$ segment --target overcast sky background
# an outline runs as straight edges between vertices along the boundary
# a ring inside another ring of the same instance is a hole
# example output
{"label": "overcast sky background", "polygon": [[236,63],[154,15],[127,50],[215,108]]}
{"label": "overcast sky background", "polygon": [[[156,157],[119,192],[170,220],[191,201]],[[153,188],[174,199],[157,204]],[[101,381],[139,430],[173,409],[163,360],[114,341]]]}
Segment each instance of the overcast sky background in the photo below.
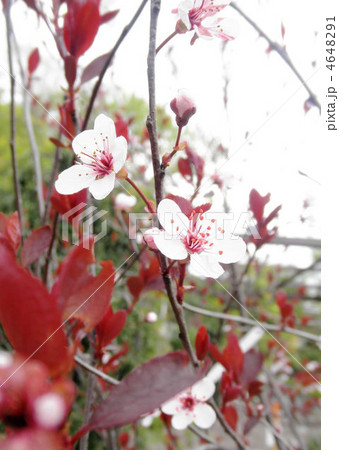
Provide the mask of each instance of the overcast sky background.
{"label": "overcast sky background", "polygon": [[[266,53],[268,45],[231,7],[224,9],[224,15],[238,25],[237,38],[222,49],[222,43],[219,39],[209,40],[198,39],[194,46],[190,45],[191,33],[175,37],[170,45],[161,50],[157,58],[157,102],[170,110],[169,103],[179,88],[189,89],[197,103],[197,113],[188,124],[189,131],[221,143],[229,149],[229,160],[220,157],[217,168],[224,177],[233,176],[232,189],[227,190],[228,202],[236,214],[247,210],[249,192],[254,187],[262,194],[272,193],[272,209],[279,204],[283,204],[279,224],[280,236],[319,238],[320,233],[318,217],[320,179],[319,166],[321,143],[320,134],[321,122],[318,110],[314,107],[305,115],[303,105],[308,96],[298,79],[275,52]],[[285,44],[290,58],[319,99],[322,92],[320,65],[321,27],[317,3],[306,0],[238,0],[237,4],[275,41]],[[147,99],[146,61],[148,46],[149,10],[147,6],[141,17],[118,51],[114,64],[105,77],[103,85],[109,98],[133,94]],[[23,61],[34,47],[39,47],[42,62],[36,74],[39,78],[34,88],[44,94],[63,85],[63,71],[57,56],[54,44],[43,24],[37,27],[36,15],[18,0],[11,11]],[[102,27],[92,47],[80,61],[83,67],[97,56],[106,52],[113,46],[123,27],[138,7],[140,0],[102,0],[102,12],[120,7],[118,17]],[[301,266],[308,266],[312,253],[310,249],[286,249],[270,246],[271,262],[292,262]],[[174,30],[176,18],[170,11],[179,4],[173,0],[163,0],[159,19],[158,44]],[[0,67],[0,86],[4,91],[1,96],[3,101],[8,100],[8,76]],[[202,140],[196,140],[194,148],[208,160],[209,149]],[[309,200],[311,207],[305,214],[311,217],[302,225],[300,221],[304,199]],[[1,66],[7,68],[6,49],[3,44],[0,49]],[[225,79],[229,80],[227,111],[224,105]],[[1,41],[5,43],[5,25],[1,15]],[[281,33],[282,23],[286,29],[284,42]],[[217,208],[222,204],[222,196],[216,198]],[[312,179],[301,176],[298,171],[306,172]],[[212,187],[207,183],[204,188],[207,193]],[[208,163],[206,172],[214,173]],[[174,49],[168,54],[171,45]]]}

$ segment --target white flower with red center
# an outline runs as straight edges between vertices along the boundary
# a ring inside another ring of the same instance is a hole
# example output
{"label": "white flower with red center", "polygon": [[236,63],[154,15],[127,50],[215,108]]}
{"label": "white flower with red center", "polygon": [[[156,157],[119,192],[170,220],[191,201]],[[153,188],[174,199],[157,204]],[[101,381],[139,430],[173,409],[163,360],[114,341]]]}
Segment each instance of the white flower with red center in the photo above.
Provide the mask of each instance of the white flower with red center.
{"label": "white flower with red center", "polygon": [[85,188],[88,188],[93,197],[100,200],[110,194],[114,187],[116,175],[124,165],[127,155],[127,141],[123,136],[117,137],[113,120],[101,113],[96,119],[94,125],[94,130],[85,130],[75,137],[72,143],[73,150],[79,161],[74,165],[61,173],[55,183],[55,188],[60,194],[69,195],[77,192]]}
{"label": "white flower with red center", "polygon": [[212,426],[216,419],[216,415],[212,407],[205,402],[213,396],[215,389],[215,385],[210,379],[206,377],[192,386],[192,387],[178,395],[161,406],[162,411],[166,414],[173,416],[171,421],[173,428],[180,430],[184,429],[193,422],[199,427],[206,429]]}
{"label": "white flower with red center", "polygon": [[159,203],[157,214],[160,223],[164,230],[158,230],[158,233],[154,233],[154,228],[152,236],[155,245],[159,251],[172,260],[185,260],[189,258],[190,262],[189,270],[192,274],[201,277],[206,277],[217,278],[225,271],[219,263],[233,263],[240,260],[245,254],[246,250],[246,245],[242,238],[232,235],[227,228],[230,218],[226,213],[195,211],[188,217],[182,212],[178,204],[169,199],[164,199]]}
{"label": "white flower with red center", "polygon": [[215,5],[213,0],[183,0],[178,6],[177,10],[179,17],[186,27],[188,31],[194,30],[199,37],[208,38],[218,37],[226,41],[234,39],[232,35],[232,30],[227,30],[222,23],[225,19],[213,16],[215,16],[230,3]]}

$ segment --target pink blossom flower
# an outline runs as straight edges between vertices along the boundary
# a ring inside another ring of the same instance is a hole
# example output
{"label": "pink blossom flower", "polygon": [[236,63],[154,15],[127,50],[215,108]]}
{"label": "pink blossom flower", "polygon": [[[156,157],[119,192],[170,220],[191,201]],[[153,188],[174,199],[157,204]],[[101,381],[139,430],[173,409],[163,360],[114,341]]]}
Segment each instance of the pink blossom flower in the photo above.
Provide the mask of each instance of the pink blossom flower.
{"label": "pink blossom flower", "polygon": [[179,90],[178,95],[171,101],[170,106],[172,110],[176,115],[176,122],[179,127],[182,127],[186,125],[191,117],[196,113],[196,106],[192,98],[183,90]]}
{"label": "pink blossom flower", "polygon": [[186,27],[188,31],[193,30],[195,31],[198,37],[206,38],[209,39],[214,37],[218,37],[226,41],[234,39],[234,36],[231,35],[221,23],[223,22],[224,18],[215,17],[220,11],[226,7],[229,2],[223,4],[215,5],[213,0],[182,0],[178,6],[177,11],[180,19]]}
{"label": "pink blossom flower", "polygon": [[246,246],[242,238],[233,236],[230,231],[226,229],[227,222],[229,218],[225,213],[205,212],[201,210],[194,212],[188,217],[183,213],[177,203],[169,199],[164,199],[159,203],[157,214],[160,223],[164,230],[156,232],[153,228],[152,234],[154,243],[159,251],[169,258],[175,260],[185,260],[189,258],[190,262],[189,270],[192,274],[201,277],[206,277],[217,278],[225,271],[219,263],[233,263],[241,259],[244,255],[246,251]]}
{"label": "pink blossom flower", "polygon": [[47,429],[55,429],[59,427],[64,421],[68,412],[66,404],[63,398],[59,395],[55,393],[51,392],[40,396],[34,401],[33,406],[33,412],[35,421],[38,426]]}
{"label": "pink blossom flower", "polygon": [[216,415],[212,407],[205,403],[214,394],[215,388],[215,384],[208,378],[206,377],[193,385],[193,386],[162,405],[161,409],[165,414],[172,415],[172,424],[173,428],[180,430],[184,429],[193,422],[199,427],[206,429],[212,426],[216,419]]}
{"label": "pink blossom flower", "polygon": [[85,188],[88,188],[93,197],[100,200],[109,195],[113,189],[116,175],[124,165],[127,155],[127,143],[125,138],[121,136],[117,138],[113,120],[101,113],[96,119],[94,125],[94,130],[85,130],[75,137],[72,143],[73,150],[80,162],[67,169],[61,173],[55,183],[55,188],[60,194],[69,195],[77,192]]}

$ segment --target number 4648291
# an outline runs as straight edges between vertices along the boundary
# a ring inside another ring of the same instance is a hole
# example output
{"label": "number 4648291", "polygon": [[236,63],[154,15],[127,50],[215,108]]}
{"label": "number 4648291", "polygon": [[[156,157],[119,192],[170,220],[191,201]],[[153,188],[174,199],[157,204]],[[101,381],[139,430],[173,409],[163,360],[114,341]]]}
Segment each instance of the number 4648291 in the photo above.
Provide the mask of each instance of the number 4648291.
{"label": "number 4648291", "polygon": [[326,43],[325,41],[326,47],[326,52],[330,55],[326,55],[326,61],[328,64],[325,66],[330,70],[334,69],[335,65],[334,63],[335,61],[335,25],[333,22],[335,21],[335,17],[331,18],[326,18],[327,22],[331,22],[326,24]]}

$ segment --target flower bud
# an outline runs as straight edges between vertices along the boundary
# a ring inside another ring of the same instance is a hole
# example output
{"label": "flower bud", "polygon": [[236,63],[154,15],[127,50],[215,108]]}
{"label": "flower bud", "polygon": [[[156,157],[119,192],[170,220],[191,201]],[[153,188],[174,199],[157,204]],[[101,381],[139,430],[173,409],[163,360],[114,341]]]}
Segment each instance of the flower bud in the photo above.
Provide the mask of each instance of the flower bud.
{"label": "flower bud", "polygon": [[187,94],[183,93],[183,91],[179,91],[179,95],[172,100],[170,104],[171,109],[176,115],[176,122],[179,127],[182,127],[186,125],[191,117],[196,113],[196,106],[194,102]]}
{"label": "flower bud", "polygon": [[115,198],[114,205],[116,209],[121,210],[128,211],[135,206],[136,202],[136,198],[133,196],[127,195],[123,193],[118,193],[116,197]]}
{"label": "flower bud", "polygon": [[156,313],[152,311],[148,312],[146,316],[145,321],[149,323],[153,323],[157,321],[158,317]]}

